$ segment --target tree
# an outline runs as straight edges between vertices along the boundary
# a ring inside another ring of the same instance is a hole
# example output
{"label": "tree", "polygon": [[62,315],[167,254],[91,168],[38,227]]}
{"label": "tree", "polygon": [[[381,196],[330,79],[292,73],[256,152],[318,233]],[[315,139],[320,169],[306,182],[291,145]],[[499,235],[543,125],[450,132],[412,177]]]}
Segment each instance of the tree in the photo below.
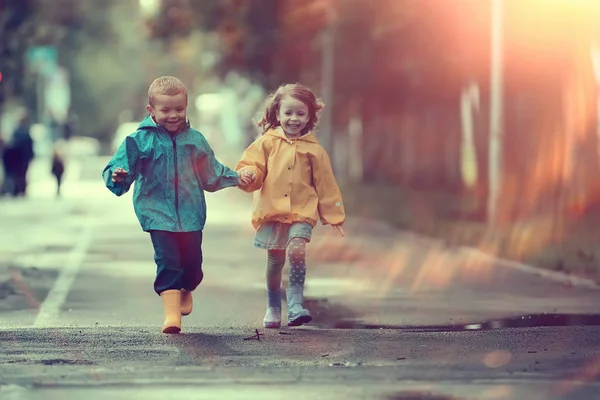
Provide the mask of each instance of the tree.
{"label": "tree", "polygon": [[73,24],[77,8],[77,2],[73,0],[61,0],[57,1],[45,0],[0,0],[0,69],[4,77],[1,90],[6,98],[10,97],[23,98],[28,108],[35,109],[36,101],[36,96],[33,78],[27,69],[26,54],[29,49],[36,46],[53,46],[60,42],[65,36],[67,31],[73,28]]}
{"label": "tree", "polygon": [[27,17],[32,11],[32,0],[0,0],[0,70],[3,78],[0,84],[0,109],[8,95],[20,95],[23,91],[22,82],[24,50],[25,51],[28,34],[31,30],[31,24],[28,23]]}

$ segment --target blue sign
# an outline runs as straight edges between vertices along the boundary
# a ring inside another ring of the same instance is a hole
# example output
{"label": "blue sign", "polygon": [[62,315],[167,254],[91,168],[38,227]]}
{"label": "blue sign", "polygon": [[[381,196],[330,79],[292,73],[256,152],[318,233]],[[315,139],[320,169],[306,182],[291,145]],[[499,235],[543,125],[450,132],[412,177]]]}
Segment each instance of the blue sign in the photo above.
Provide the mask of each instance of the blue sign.
{"label": "blue sign", "polygon": [[47,77],[55,73],[58,61],[57,49],[52,46],[39,46],[37,47],[30,47],[27,52],[26,57],[28,67],[31,72],[35,73],[39,73]]}

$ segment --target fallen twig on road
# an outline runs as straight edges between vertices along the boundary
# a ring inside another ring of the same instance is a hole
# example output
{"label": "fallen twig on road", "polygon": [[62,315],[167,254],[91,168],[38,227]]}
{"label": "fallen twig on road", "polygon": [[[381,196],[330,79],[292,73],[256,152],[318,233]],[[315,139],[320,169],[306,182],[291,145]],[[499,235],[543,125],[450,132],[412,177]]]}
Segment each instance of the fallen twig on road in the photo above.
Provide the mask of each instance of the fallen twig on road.
{"label": "fallen twig on road", "polygon": [[255,329],[255,335],[250,336],[243,339],[244,341],[249,340],[258,339],[256,340],[261,341],[260,336],[263,334],[259,332],[258,329]]}

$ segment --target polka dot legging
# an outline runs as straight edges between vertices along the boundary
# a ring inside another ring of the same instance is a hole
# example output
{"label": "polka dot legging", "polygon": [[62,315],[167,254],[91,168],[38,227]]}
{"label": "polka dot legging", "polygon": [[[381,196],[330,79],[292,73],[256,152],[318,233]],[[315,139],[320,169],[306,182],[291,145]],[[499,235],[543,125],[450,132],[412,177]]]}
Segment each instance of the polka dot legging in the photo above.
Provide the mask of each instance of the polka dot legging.
{"label": "polka dot legging", "polygon": [[[306,239],[300,238],[293,238],[289,243],[287,250],[290,264],[289,275],[289,286],[304,286],[306,273]],[[269,250],[266,274],[267,290],[274,291],[281,288],[282,271],[285,263],[286,250]]]}

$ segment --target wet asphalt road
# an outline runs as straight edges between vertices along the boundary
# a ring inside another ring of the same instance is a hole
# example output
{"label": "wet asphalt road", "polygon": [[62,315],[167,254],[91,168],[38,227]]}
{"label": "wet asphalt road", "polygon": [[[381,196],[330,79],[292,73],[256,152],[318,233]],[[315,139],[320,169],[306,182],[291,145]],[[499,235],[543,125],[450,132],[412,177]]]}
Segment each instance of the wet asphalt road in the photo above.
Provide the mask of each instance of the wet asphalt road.
{"label": "wet asphalt road", "polygon": [[[205,236],[205,281],[196,294],[194,314],[184,318],[183,334],[171,336],[158,333],[163,319],[160,299],[151,291],[154,268],[149,237],[138,228],[128,196],[115,199],[94,176],[104,160],[85,163],[66,186],[64,199],[53,199],[43,175],[33,181],[31,198],[22,201],[2,200],[0,268],[0,399],[108,398],[241,399],[319,398],[328,399],[600,399],[597,377],[600,372],[600,323],[594,312],[600,295],[596,289],[576,288],[517,272],[503,272],[501,278],[473,281],[457,273],[449,278],[426,262],[413,262],[403,273],[376,270],[342,261],[314,263],[307,280],[308,303],[315,317],[314,325],[266,331],[260,326],[264,310],[263,253],[252,248],[248,198],[233,190],[209,196],[209,221]],[[533,314],[557,312],[593,315],[577,320],[546,314],[542,318]],[[409,290],[417,280],[406,278],[411,274],[429,283],[429,291]],[[453,252],[444,255],[442,265],[463,264]],[[411,247],[416,254],[432,253],[432,247]],[[325,251],[333,243],[323,240],[312,247]],[[423,279],[426,268],[432,276]]]}
{"label": "wet asphalt road", "polygon": [[[105,328],[19,329],[0,332],[0,343],[6,351],[0,359],[1,393],[19,393],[27,399],[78,398],[84,394],[88,398],[122,398],[135,394],[133,398],[158,398],[158,393],[172,393],[181,398],[274,398],[285,394],[304,393],[301,398],[314,398],[482,399],[597,399],[598,389],[595,379],[599,351],[598,329],[593,327],[566,327],[496,330],[485,332],[407,332],[388,330],[329,330],[306,328],[264,332],[260,341],[247,335],[242,329],[193,327],[194,332],[176,336],[161,335],[149,327],[109,327]],[[403,397],[397,394],[409,389],[422,397]],[[426,393],[452,397],[426,397]]]}

